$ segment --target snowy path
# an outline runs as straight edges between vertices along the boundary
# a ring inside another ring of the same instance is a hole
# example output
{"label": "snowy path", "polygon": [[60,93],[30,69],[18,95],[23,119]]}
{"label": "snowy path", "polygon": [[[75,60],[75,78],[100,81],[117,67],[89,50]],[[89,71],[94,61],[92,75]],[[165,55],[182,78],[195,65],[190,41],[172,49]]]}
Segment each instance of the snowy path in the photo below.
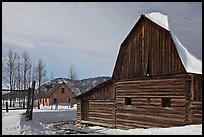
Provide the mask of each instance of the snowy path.
{"label": "snowy path", "polygon": [[21,117],[20,115],[22,114],[22,110],[18,111],[20,110],[17,110],[13,111],[9,113],[5,113],[5,111],[2,111],[2,135],[19,135],[20,133],[20,121]]}
{"label": "snowy path", "polygon": [[22,114],[25,113],[26,110],[10,110],[7,114],[5,110],[2,110],[2,134],[5,135],[43,135],[47,134],[48,135],[57,134],[51,130],[49,126],[50,123],[54,123],[58,122],[75,120],[76,118],[76,109],[74,108],[67,109],[67,107],[61,106],[62,107],[58,109],[60,110],[51,110],[50,107],[42,107],[42,109],[34,109],[33,112],[33,120],[31,121],[26,121],[25,119],[25,115]]}

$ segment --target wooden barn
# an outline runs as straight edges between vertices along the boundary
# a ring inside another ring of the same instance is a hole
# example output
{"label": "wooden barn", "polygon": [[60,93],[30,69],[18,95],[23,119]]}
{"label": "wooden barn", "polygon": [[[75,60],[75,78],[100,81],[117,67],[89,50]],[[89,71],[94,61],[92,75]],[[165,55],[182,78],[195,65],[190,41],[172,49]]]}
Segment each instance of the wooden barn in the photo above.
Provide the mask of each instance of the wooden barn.
{"label": "wooden barn", "polygon": [[[189,53],[185,48],[180,45],[178,40],[168,28],[168,24],[158,22],[160,21],[167,22],[167,16],[159,13],[151,13],[149,14],[142,14],[141,16],[121,45],[111,79],[76,97],[77,101],[77,122],[82,123],[105,126],[107,127],[124,129],[137,128],[164,127],[179,126],[191,124],[202,124],[202,62],[192,56],[184,57],[182,53]],[[186,63],[189,57],[194,64]],[[155,21],[155,15],[159,20]]]}
{"label": "wooden barn", "polygon": [[42,104],[48,106],[56,104],[62,104],[71,106],[75,103],[77,102],[72,98],[76,96],[75,95],[67,85],[67,84],[63,82],[61,83],[54,83],[48,84],[42,87],[41,92],[41,97],[40,104]]}

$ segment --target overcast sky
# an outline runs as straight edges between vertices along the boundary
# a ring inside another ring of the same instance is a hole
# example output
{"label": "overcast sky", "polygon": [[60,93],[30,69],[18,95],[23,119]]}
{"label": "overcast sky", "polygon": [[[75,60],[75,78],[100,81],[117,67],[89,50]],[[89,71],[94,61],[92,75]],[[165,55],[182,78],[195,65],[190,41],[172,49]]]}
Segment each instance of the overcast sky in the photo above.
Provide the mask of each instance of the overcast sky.
{"label": "overcast sky", "polygon": [[[183,2],[168,3],[148,2],[103,2],[87,3],[77,2],[57,3],[59,2],[45,3],[19,2],[15,3],[9,2],[2,2],[2,52],[4,56],[10,48],[20,54],[25,50],[30,54],[33,63],[36,63],[40,58],[45,62],[47,70],[47,78],[51,79],[51,73],[53,73],[55,78],[62,77],[67,77],[68,73],[68,68],[73,64],[80,79],[101,76],[111,76],[114,68],[120,45],[128,34],[139,18],[142,13],[149,13],[155,11],[160,12],[169,16],[169,21],[172,17],[172,22],[179,19],[189,21],[195,25],[184,29],[197,34],[195,40],[198,43],[194,43],[188,38],[185,45],[189,52],[202,61],[202,2]],[[180,31],[176,31],[181,38],[181,42],[185,43],[186,35],[181,35]],[[179,23],[177,26],[177,30],[182,29],[184,23]],[[188,33],[189,37],[194,37],[194,34]]]}

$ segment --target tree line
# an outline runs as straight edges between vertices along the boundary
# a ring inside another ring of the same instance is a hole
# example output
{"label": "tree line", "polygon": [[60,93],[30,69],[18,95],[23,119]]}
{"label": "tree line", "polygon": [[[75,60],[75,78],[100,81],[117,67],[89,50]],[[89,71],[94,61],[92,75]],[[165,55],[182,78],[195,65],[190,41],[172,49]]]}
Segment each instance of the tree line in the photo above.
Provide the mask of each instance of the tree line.
{"label": "tree line", "polygon": [[[46,76],[46,65],[41,58],[40,58],[36,64],[33,63],[31,58],[28,52],[24,50],[22,54],[21,55],[11,49],[9,49],[8,53],[4,56],[2,58],[2,84],[4,83],[8,84],[6,86],[7,89],[11,90],[11,92],[7,95],[9,95],[10,105],[11,107],[11,102],[15,100],[15,96],[14,92],[12,92],[12,90],[26,90],[32,86],[32,83],[35,79],[36,83],[36,87],[38,87],[38,94],[36,94],[38,99],[38,109],[39,107],[39,100],[41,99],[40,95],[41,89],[41,85],[45,83],[47,79]],[[74,91],[76,87],[75,87],[77,80],[78,82],[78,77],[74,67],[75,66],[71,65],[68,71],[68,79],[70,79],[70,83],[67,83],[73,92]],[[52,72],[51,77],[51,82],[54,77],[54,75]]]}
{"label": "tree line", "polygon": [[31,87],[32,81],[36,81],[38,86],[45,82],[46,78],[46,64],[42,62],[44,61],[41,59],[39,59],[36,65],[33,63],[31,58],[28,52],[26,51],[23,52],[22,55],[20,55],[16,52],[10,49],[9,49],[8,53],[2,58],[2,80],[6,83],[8,83],[7,88],[9,88],[11,90],[16,90],[14,89],[21,90],[25,90]]}
{"label": "tree line", "polygon": [[[15,104],[15,102],[14,100],[18,98],[23,98],[23,99],[25,103],[25,95],[21,93],[16,94],[18,93],[11,91],[14,90],[26,90],[32,86],[32,81],[36,80],[36,84],[39,88],[41,86],[44,81],[45,83],[46,77],[46,65],[47,64],[43,63],[42,59],[39,59],[36,65],[33,62],[32,64],[32,60],[28,52],[26,51],[23,52],[22,55],[20,55],[16,52],[10,49],[9,49],[8,53],[2,58],[2,80],[5,81],[1,83],[8,83],[8,85],[6,85],[6,88],[10,90],[9,94],[5,94],[6,96],[8,95],[7,100],[9,97],[10,103],[10,108],[12,104],[13,101],[13,108]],[[20,106],[20,101],[19,104]]]}

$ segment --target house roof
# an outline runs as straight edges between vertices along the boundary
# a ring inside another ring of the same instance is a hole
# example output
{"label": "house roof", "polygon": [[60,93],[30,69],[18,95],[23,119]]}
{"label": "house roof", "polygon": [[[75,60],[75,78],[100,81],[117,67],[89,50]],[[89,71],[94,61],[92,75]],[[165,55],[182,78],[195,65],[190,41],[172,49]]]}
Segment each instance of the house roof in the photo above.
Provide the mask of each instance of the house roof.
{"label": "house roof", "polygon": [[41,96],[42,97],[49,97],[50,96],[63,84],[67,86],[69,88],[66,84],[67,83],[61,82],[63,83],[52,83],[48,85],[45,85],[43,89],[41,90],[43,90]]}
{"label": "house roof", "polygon": [[[189,52],[186,47],[189,43],[188,44],[189,39],[191,39],[192,45],[190,45],[192,50],[193,45],[194,47],[196,43],[197,44],[198,44],[203,41],[201,40],[203,39],[198,39],[203,37],[196,36],[201,33],[195,34],[192,35],[191,31],[188,30],[190,29],[186,27],[191,25],[189,24],[192,24],[191,27],[195,26],[191,23],[193,22],[187,21],[188,22],[183,24],[183,29],[180,29],[179,34],[181,35],[177,35],[178,33],[177,27],[173,27],[178,23],[179,20],[172,19],[174,21],[169,23],[168,18],[168,16],[160,13],[158,12],[152,12],[154,13],[142,14],[146,17],[160,26],[169,31],[170,31],[172,38],[176,46],[176,48],[183,64],[185,68],[188,73],[202,74],[202,61],[198,59]],[[179,38],[184,38],[183,43],[180,42]],[[191,33],[191,36],[187,35],[187,33]],[[201,45],[196,45],[199,46]],[[190,30],[192,30],[191,28]],[[194,38],[195,37],[197,38]]]}

